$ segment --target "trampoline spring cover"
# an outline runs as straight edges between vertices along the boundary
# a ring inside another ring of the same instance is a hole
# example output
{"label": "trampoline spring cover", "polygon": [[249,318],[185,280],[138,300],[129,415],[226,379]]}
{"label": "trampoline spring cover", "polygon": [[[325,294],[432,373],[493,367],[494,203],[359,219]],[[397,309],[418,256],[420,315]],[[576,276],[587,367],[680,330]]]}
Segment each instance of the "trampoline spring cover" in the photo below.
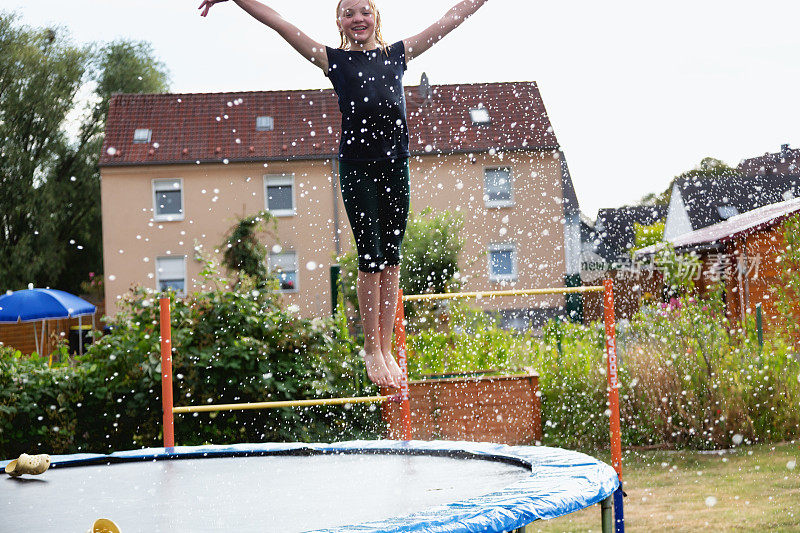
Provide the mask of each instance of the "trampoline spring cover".
{"label": "trampoline spring cover", "polygon": [[[379,441],[353,441],[330,444],[293,443],[241,444],[222,446],[181,446],[170,449],[154,448],[117,452],[110,454],[81,454],[52,456],[52,468],[123,462],[186,458],[263,455],[344,454],[386,454],[470,457],[522,465],[530,469],[530,474],[502,489],[482,495],[428,508],[414,513],[379,520],[333,528],[311,530],[316,533],[373,532],[476,533],[490,531],[509,531],[523,526],[535,520],[555,518],[596,504],[612,494],[620,483],[612,467],[582,453],[556,448],[536,446],[511,446],[487,443],[436,441]],[[7,465],[8,461],[0,461],[0,468]],[[7,495],[13,505],[13,492]]]}

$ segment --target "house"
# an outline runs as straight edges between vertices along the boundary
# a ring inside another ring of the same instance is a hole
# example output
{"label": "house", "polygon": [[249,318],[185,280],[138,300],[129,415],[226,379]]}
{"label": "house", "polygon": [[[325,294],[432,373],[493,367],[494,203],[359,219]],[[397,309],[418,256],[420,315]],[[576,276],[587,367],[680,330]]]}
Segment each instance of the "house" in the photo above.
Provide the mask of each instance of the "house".
{"label": "house", "polygon": [[[789,178],[787,181],[791,189],[788,188],[783,190],[782,194],[790,192],[795,197],[800,196],[800,191],[797,187],[800,176],[800,149],[792,149],[789,144],[782,144],[779,152],[773,153],[766,153],[762,156],[742,160],[738,165],[738,169],[747,177],[768,176]],[[785,200],[791,198],[782,198]],[[780,186],[776,189],[780,190]]]}
{"label": "house", "polygon": [[[632,250],[635,244],[635,224],[650,225],[665,219],[667,211],[666,205],[648,205],[599,209],[594,225],[584,236],[584,247],[581,254],[581,275],[584,283],[592,285],[607,277],[614,281],[615,289],[615,315],[620,318],[630,318],[639,308],[642,297],[649,293],[657,296],[660,292],[661,278],[648,272],[642,272],[632,267]],[[589,321],[600,320],[603,316],[603,303],[601,294],[586,295],[584,309],[584,320]]]}
{"label": "house", "polygon": [[676,180],[672,188],[663,238],[668,239],[721,222],[736,215],[778,202],[796,197],[799,193],[800,173],[800,150],[790,148],[787,143],[781,147],[781,152],[743,160],[734,172],[712,179],[699,179],[688,177]]}
{"label": "house", "polygon": [[[700,295],[707,294],[712,284],[721,281],[724,285],[726,315],[734,323],[739,322],[755,310],[756,304],[761,304],[768,324],[779,317],[775,304],[775,287],[779,282],[779,256],[785,247],[782,224],[788,218],[800,213],[800,197],[768,205],[733,216],[719,223],[672,238],[668,240],[680,254],[694,253],[700,257],[700,266],[693,274]],[[636,251],[639,256],[653,255],[661,245],[655,245]]]}
{"label": "house", "polygon": [[593,252],[610,263],[631,259],[631,251],[635,244],[635,225],[651,225],[666,218],[667,207],[663,205],[645,205],[643,206],[627,206],[619,208],[599,209],[594,226],[594,235],[589,237],[592,238]]}
{"label": "house", "polygon": [[[286,303],[305,316],[319,316],[331,312],[330,267],[338,255],[351,247],[350,231],[338,188],[337,153],[341,115],[332,89],[188,94],[120,94],[112,96],[100,162],[107,313],[114,315],[118,300],[133,284],[160,290],[168,286],[187,293],[202,286],[201,265],[195,258],[196,247],[218,255],[225,233],[238,219],[266,209],[278,219],[277,240],[269,242],[269,266],[278,271]],[[465,243],[460,260],[462,288],[467,291],[558,286],[564,286],[566,274],[577,275],[581,219],[567,164],[535,82],[429,85],[425,76],[420,86],[405,88],[411,143],[412,210],[449,210],[463,214]],[[507,325],[521,327],[564,312],[563,296],[482,301],[484,309],[499,311]]]}

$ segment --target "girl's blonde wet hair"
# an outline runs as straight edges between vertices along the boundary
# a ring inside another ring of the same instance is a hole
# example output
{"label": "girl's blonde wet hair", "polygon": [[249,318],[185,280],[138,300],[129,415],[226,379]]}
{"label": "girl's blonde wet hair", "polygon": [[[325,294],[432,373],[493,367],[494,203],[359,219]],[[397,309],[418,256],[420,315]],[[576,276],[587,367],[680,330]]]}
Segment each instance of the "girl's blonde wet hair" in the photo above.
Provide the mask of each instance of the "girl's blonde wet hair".
{"label": "girl's blonde wet hair", "polygon": [[[368,4],[375,16],[375,39],[384,53],[387,53],[388,44],[385,41],[382,35],[381,28],[381,20],[380,13],[374,1],[375,0],[368,0]],[[339,48],[343,50],[350,50],[350,43],[347,39],[343,30],[339,27],[340,38],[341,40]],[[341,3],[345,0],[339,0],[336,9],[336,18],[339,20]]]}

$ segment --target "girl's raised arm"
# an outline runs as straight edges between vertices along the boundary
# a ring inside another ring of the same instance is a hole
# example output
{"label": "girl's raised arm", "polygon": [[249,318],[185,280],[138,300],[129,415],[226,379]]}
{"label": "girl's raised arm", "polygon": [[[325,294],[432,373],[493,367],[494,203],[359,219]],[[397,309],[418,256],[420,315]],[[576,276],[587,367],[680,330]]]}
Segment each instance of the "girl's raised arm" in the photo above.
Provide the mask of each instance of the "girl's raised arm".
{"label": "girl's raised arm", "polygon": [[463,0],[448,11],[443,17],[419,34],[403,40],[407,62],[423,53],[449,33],[456,28],[467,18],[476,12],[488,0]]}
{"label": "girl's raised arm", "polygon": [[[282,37],[298,52],[325,72],[328,70],[328,61],[325,47],[313,40],[295,26],[286,20],[273,9],[255,0],[233,0],[236,4],[257,20],[274,30]],[[201,16],[206,16],[213,5],[228,0],[204,0],[199,7],[202,11]]]}

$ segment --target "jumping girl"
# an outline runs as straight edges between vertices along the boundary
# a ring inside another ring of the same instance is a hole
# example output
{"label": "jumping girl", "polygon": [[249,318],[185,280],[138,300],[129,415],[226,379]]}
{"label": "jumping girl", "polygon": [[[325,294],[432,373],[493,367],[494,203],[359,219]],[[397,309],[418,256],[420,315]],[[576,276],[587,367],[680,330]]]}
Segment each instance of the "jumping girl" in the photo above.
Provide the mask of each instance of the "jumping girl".
{"label": "jumping girl", "polygon": [[[381,386],[399,388],[401,372],[391,352],[391,345],[399,281],[401,243],[405,232],[410,200],[409,171],[409,138],[402,78],[408,62],[427,50],[479,9],[488,0],[463,0],[453,7],[438,21],[420,33],[390,45],[382,37],[380,15],[373,0],[339,0],[336,11],[336,22],[341,38],[340,48],[331,48],[317,43],[269,7],[255,0],[232,0],[240,7],[257,20],[274,30],[305,58],[319,67],[330,80],[337,95],[342,116],[339,156],[340,181],[345,208],[354,234],[358,255],[357,294],[365,339],[363,354],[369,379]],[[213,5],[228,0],[204,0],[200,6],[202,16],[206,16]]]}

